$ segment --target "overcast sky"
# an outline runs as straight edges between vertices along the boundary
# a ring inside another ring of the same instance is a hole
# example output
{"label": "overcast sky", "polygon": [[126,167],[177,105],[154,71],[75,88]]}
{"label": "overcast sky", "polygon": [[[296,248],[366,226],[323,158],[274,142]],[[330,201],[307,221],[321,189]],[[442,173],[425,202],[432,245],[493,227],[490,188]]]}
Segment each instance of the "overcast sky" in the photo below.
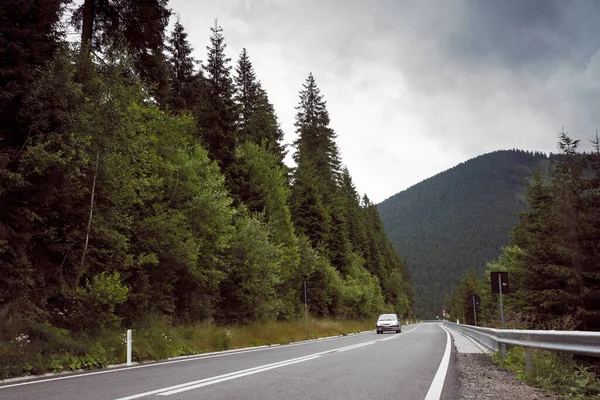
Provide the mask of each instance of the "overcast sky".
{"label": "overcast sky", "polygon": [[512,0],[411,0],[171,0],[170,5],[188,32],[197,58],[204,61],[214,17],[224,29],[228,53],[234,64],[242,48],[246,47],[257,74],[276,109],[287,143],[295,139],[293,121],[299,90],[311,71],[328,105],[332,128],[336,131],[343,161],[348,167],[358,189],[377,203],[425,179],[464,161],[490,151],[515,148],[553,152],[561,126],[574,137],[586,143],[600,126],[599,110],[600,90],[600,2],[589,0]]}

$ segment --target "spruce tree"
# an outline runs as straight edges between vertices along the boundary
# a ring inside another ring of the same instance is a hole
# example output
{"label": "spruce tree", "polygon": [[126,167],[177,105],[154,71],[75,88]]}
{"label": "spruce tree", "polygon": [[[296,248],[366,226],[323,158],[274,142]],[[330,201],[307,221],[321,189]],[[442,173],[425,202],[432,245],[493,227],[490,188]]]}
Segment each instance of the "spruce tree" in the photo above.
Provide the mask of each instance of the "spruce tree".
{"label": "spruce tree", "polygon": [[71,22],[81,33],[81,40],[82,48],[88,51],[106,52],[124,46],[129,50],[135,69],[142,79],[152,87],[151,91],[159,102],[163,101],[168,85],[163,51],[165,36],[165,30],[169,22],[171,11],[167,6],[169,0],[86,0],[74,11]]}
{"label": "spruce tree", "polygon": [[55,69],[52,60],[62,49],[60,41],[63,33],[58,27],[65,0],[40,1],[36,0],[0,1],[0,94],[0,270],[0,307],[9,312],[14,308],[28,307],[31,303],[19,299],[27,298],[32,304],[45,295],[47,288],[33,290],[36,283],[43,279],[44,273],[36,269],[36,262],[50,269],[48,242],[60,235],[59,231],[48,229],[46,219],[56,219],[56,207],[59,203],[58,194],[64,183],[62,166],[56,166],[49,162],[32,165],[24,162],[28,151],[37,142],[44,142],[49,137],[63,131],[67,122],[81,99],[74,93],[78,91],[62,75],[68,67],[57,66],[60,77],[54,81],[45,78],[49,70]]}
{"label": "spruce tree", "polygon": [[192,110],[199,104],[202,88],[202,82],[203,78],[201,72],[196,72],[195,67],[198,62],[192,57],[193,50],[187,38],[188,35],[178,18],[169,39],[166,47],[167,53],[166,60],[169,73],[169,78],[170,88],[167,103],[173,111],[179,113]]}
{"label": "spruce tree", "polygon": [[245,47],[241,53],[236,67],[235,84],[236,93],[234,98],[239,109],[238,128],[238,142],[241,146],[248,140],[258,145],[263,145],[277,155],[281,166],[285,157],[285,149],[282,144],[283,134],[276,117],[274,109],[269,100],[266,92],[257,78]]}
{"label": "spruce tree", "polygon": [[348,248],[345,232],[345,222],[336,203],[339,199],[338,175],[340,162],[335,143],[335,134],[329,126],[329,116],[325,103],[311,73],[299,94],[300,100],[297,110],[295,126],[297,130],[298,137],[294,144],[296,150],[294,157],[297,167],[294,173],[294,182],[291,199],[294,222],[300,232],[312,239],[316,247],[321,241],[329,259],[338,268],[343,269],[347,261],[346,257]]}
{"label": "spruce tree", "polygon": [[212,35],[210,39],[211,44],[207,48],[207,63],[203,67],[206,78],[206,97],[196,113],[197,121],[201,130],[204,144],[208,150],[211,158],[217,161],[226,178],[227,186],[235,192],[235,175],[231,168],[235,162],[236,138],[236,128],[235,124],[238,116],[238,111],[233,99],[234,88],[230,72],[231,68],[229,64],[231,60],[225,53],[226,45],[222,28],[215,19],[214,25],[211,29]]}
{"label": "spruce tree", "polygon": [[313,165],[320,177],[319,183],[324,193],[334,195],[341,164],[339,154],[335,140],[336,136],[334,132],[329,126],[330,120],[325,102],[311,72],[299,94],[300,100],[297,110],[295,125],[298,137],[294,143],[295,150],[294,159],[300,168],[301,164],[307,160]]}

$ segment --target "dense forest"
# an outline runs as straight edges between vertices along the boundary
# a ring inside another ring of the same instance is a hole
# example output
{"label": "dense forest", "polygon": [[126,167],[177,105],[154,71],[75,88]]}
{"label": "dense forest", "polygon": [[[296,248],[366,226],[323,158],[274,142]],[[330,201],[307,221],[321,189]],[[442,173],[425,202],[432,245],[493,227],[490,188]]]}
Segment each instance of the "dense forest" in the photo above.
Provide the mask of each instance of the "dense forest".
{"label": "dense forest", "polygon": [[[286,148],[274,108],[253,67],[249,52],[245,48],[233,63],[229,56],[223,29],[215,20],[203,63],[195,58],[184,27],[172,17],[167,0],[149,1],[117,0],[85,0],[68,21],[81,35],[80,43],[68,43],[62,23],[67,0],[4,0],[0,6],[0,278],[0,340],[11,341],[15,326],[33,340],[46,340],[51,329],[60,329],[61,335],[102,335],[105,330],[135,326],[148,315],[161,315],[176,325],[210,320],[221,325],[266,320],[289,320],[304,315],[299,290],[305,279],[311,290],[310,315],[352,319],[367,318],[385,309],[409,316],[413,301],[408,267],[387,237],[376,206],[357,191],[336,144],[325,101],[311,73],[299,90],[294,147]],[[289,168],[283,161],[288,151],[293,152],[294,168]]]}
{"label": "dense forest", "polygon": [[473,268],[465,271],[452,293],[446,300],[451,318],[458,318],[468,323],[474,323],[473,306],[466,303],[467,296],[472,293],[478,293],[482,300],[478,313],[478,324],[500,327],[499,299],[497,294],[491,294],[490,281],[490,271],[508,271],[510,291],[503,296],[507,328],[517,328],[600,331],[600,143],[597,136],[593,141],[594,151],[584,154],[577,152],[579,142],[561,131],[558,144],[559,152],[549,166],[537,168],[528,182],[525,195],[527,208],[519,214],[518,223],[512,231],[510,242],[501,249],[498,257],[486,265],[484,274],[480,274]]}
{"label": "dense forest", "polygon": [[415,290],[415,313],[420,318],[434,318],[441,315],[444,298],[458,282],[464,270],[473,267],[480,275],[488,262],[498,257],[501,247],[509,243],[511,231],[518,222],[518,212],[525,208],[524,194],[527,180],[538,165],[547,170],[551,157],[541,153],[516,150],[506,150],[486,154],[457,165],[387,199],[377,206],[389,237],[405,257],[409,267]]}

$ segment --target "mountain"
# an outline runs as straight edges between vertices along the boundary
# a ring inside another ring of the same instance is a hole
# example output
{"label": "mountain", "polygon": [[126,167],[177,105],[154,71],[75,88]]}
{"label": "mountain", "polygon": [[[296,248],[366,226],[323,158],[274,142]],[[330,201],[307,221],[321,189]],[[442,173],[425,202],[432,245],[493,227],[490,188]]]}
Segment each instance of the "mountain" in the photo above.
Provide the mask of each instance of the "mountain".
{"label": "mountain", "polygon": [[504,150],[490,153],[474,158],[436,175],[392,196],[377,206],[389,237],[408,263],[412,276],[415,293],[415,315],[421,318],[433,318],[440,314],[445,296],[459,280],[463,270],[473,266],[481,273],[486,263],[499,255],[502,246],[508,244],[511,230],[516,226],[518,219],[517,213],[524,208],[523,194],[527,179],[538,165],[548,166],[550,157],[542,153],[517,150]]}

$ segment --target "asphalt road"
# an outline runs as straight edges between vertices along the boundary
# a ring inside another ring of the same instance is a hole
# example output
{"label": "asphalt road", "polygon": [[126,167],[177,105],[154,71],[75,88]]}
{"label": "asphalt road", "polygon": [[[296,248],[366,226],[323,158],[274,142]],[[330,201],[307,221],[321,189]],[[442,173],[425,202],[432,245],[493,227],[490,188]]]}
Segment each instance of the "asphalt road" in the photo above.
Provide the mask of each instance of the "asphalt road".
{"label": "asphalt road", "polygon": [[[294,399],[454,399],[458,398],[458,379],[453,361],[454,355],[446,355],[448,334],[437,323],[424,323],[415,325],[403,326],[402,333],[377,335],[374,331],[345,337],[182,359],[153,364],[143,364],[125,368],[104,370],[74,375],[66,375],[32,381],[23,381],[0,385],[0,400],[30,399],[101,399],[120,400],[147,399],[161,400],[208,399],[259,399],[263,400]],[[449,364],[448,373],[443,367],[438,374],[440,364]]]}

